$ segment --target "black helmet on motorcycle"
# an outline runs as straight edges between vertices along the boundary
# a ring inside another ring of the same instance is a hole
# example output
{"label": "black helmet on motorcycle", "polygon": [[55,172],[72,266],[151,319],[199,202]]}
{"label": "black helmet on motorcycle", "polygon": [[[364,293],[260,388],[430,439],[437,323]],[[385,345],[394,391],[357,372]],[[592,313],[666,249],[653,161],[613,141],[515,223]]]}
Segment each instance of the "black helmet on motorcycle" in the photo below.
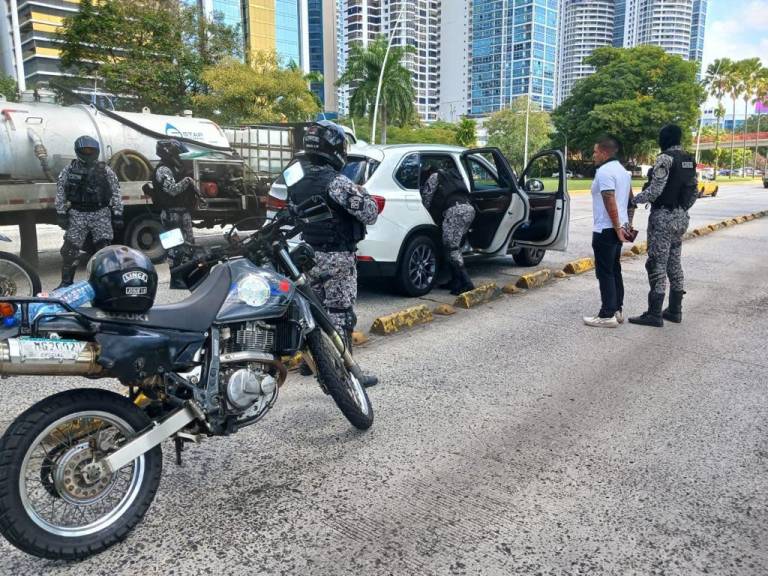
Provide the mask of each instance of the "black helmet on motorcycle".
{"label": "black helmet on motorcycle", "polygon": [[84,135],[76,139],[74,146],[74,150],[77,158],[86,165],[94,165],[98,160],[100,152],[100,146],[98,141],[92,137],[87,135]]}
{"label": "black helmet on motorcycle", "polygon": [[95,307],[108,311],[131,313],[143,313],[150,309],[153,305],[157,289],[157,274],[151,260],[141,252],[125,246],[113,245],[99,250],[90,260],[87,266],[88,281],[94,289],[95,295],[93,303]]}
{"label": "black helmet on motorcycle", "polygon": [[156,145],[156,153],[158,157],[164,160],[178,159],[180,155],[189,151],[189,149],[180,141],[173,139],[167,140],[159,140]]}
{"label": "black helmet on motorcycle", "polygon": [[307,155],[312,161],[313,157],[323,159],[329,163],[335,168],[340,170],[346,163],[347,157],[347,139],[344,130],[338,125],[329,121],[323,120],[312,124],[308,127],[303,140],[304,149]]}

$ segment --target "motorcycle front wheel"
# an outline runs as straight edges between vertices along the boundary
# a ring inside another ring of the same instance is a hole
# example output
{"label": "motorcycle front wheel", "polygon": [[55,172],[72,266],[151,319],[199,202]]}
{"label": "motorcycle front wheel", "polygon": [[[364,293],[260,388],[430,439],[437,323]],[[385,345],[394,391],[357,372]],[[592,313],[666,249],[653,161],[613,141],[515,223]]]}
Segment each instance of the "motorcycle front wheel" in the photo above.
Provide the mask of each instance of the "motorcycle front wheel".
{"label": "motorcycle front wheel", "polygon": [[68,390],[51,396],[32,406],[13,422],[0,440],[0,533],[12,544],[24,552],[44,558],[74,560],[96,554],[124,539],[146,513],[158,489],[162,468],[162,453],[159,445],[113,474],[102,474],[94,461],[116,450],[151,423],[145,413],[124,397],[108,391],[93,389]]}
{"label": "motorcycle front wheel", "polygon": [[373,408],[366,390],[354,375],[347,369],[341,356],[328,335],[322,329],[318,328],[307,334],[307,342],[318,372],[317,376],[340,410],[353,426],[362,430],[366,430],[372,426],[374,418]]}
{"label": "motorcycle front wheel", "polygon": [[0,251],[0,296],[32,297],[38,294],[41,290],[41,282],[39,276],[36,271],[23,260],[13,254]]}

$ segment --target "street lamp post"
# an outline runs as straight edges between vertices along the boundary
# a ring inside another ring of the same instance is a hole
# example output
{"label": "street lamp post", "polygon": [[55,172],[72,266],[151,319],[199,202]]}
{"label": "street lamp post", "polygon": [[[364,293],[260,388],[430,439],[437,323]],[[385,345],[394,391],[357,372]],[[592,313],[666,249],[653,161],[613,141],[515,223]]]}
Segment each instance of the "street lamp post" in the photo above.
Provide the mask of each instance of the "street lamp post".
{"label": "street lamp post", "polygon": [[524,159],[523,168],[527,167],[528,163],[529,139],[529,126],[530,108],[531,92],[532,78],[529,74],[528,88],[527,103],[526,109],[525,130],[524,153]]}
{"label": "street lamp post", "polygon": [[381,69],[377,88],[374,111],[373,118],[373,123],[371,135],[371,143],[376,144],[376,133],[378,112],[383,79],[388,58],[394,38],[395,33],[399,25],[405,10],[405,3],[402,3],[398,18],[391,32]]}

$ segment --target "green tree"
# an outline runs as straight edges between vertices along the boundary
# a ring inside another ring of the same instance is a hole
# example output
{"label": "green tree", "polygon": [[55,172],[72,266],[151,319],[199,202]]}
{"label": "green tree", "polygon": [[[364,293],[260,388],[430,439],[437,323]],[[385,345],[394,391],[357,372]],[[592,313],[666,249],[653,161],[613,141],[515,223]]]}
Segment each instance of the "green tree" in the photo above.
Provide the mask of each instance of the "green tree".
{"label": "green tree", "polygon": [[206,68],[201,76],[206,88],[192,98],[195,109],[205,116],[216,115],[223,124],[249,124],[267,122],[302,121],[311,120],[319,110],[315,97],[309,89],[302,71],[298,69],[282,68],[275,52],[259,51],[252,53],[247,64],[231,58],[218,65]]}
{"label": "green tree", "polygon": [[726,76],[726,90],[732,101],[732,122],[730,152],[730,172],[729,179],[733,174],[735,157],[734,153],[735,147],[736,119],[736,109],[737,101],[741,95],[744,89],[742,70],[742,61],[735,62],[728,70]]}
{"label": "green tree", "polygon": [[7,100],[11,101],[15,101],[18,96],[18,86],[16,80],[11,76],[3,74],[0,74],[0,92]]}
{"label": "green tree", "polygon": [[669,55],[661,48],[654,46],[641,46],[629,49],[606,47],[597,49],[583,62],[596,68],[596,72],[576,83],[571,94],[554,113],[554,122],[559,132],[567,137],[570,147],[579,149],[589,155],[596,139],[603,133],[611,133],[621,140],[626,158],[634,159],[650,153],[655,149],[659,128],[666,123],[676,122],[688,136],[697,123],[700,103],[704,100],[704,90],[696,81],[697,63],[685,61],[678,56]]}
{"label": "green tree", "polygon": [[[716,135],[715,133],[716,151],[719,150],[719,137],[721,122],[725,115],[725,110],[722,101],[727,91],[728,85],[727,79],[729,71],[734,63],[728,58],[717,59],[708,66],[704,80],[704,84],[711,95],[717,99],[717,107],[715,108],[716,124]],[[715,151],[714,158],[717,163],[720,158],[719,154]],[[716,179],[719,164],[715,164],[715,177]]]}
{"label": "green tree", "polygon": [[351,115],[361,117],[373,118],[377,89],[383,66],[384,71],[379,106],[379,117],[381,124],[381,143],[387,143],[387,128],[390,123],[402,126],[413,118],[415,93],[412,83],[412,74],[401,62],[407,55],[414,53],[415,49],[410,46],[393,46],[384,65],[388,42],[386,36],[379,36],[365,48],[361,43],[353,43],[350,47],[346,69],[337,82],[338,86],[349,85],[352,93],[349,104]]}
{"label": "green tree", "polygon": [[[762,68],[755,84],[754,97],[753,104],[758,105],[764,105],[768,103],[768,68]],[[762,107],[758,108],[756,125],[754,129],[759,135],[761,126]],[[757,161],[759,153],[757,145],[756,147],[753,164],[753,168],[757,168]]]}
{"label": "green tree", "polygon": [[[524,167],[526,110],[529,105],[528,96],[522,96],[512,101],[508,108],[503,109],[490,116],[485,124],[488,134],[488,145],[498,147],[514,167]],[[553,128],[550,113],[539,109],[536,103],[531,102],[529,117],[529,156],[548,145]]]}
{"label": "green tree", "polygon": [[750,58],[740,62],[739,67],[741,79],[742,91],[741,95],[744,101],[745,119],[743,130],[744,137],[743,140],[742,170],[746,169],[747,149],[747,143],[746,139],[747,129],[748,108],[750,100],[752,100],[760,80],[761,75],[763,68],[759,58]]}
{"label": "green tree", "polygon": [[476,120],[466,117],[462,117],[456,126],[455,141],[457,145],[467,147],[472,147],[476,145]]}
{"label": "green tree", "polygon": [[199,7],[183,4],[178,0],[159,2],[151,0],[81,0],[79,12],[66,18],[59,36],[62,43],[62,65],[82,77],[97,78],[105,90],[126,98],[135,110],[147,105],[155,112],[174,113],[189,105],[192,96],[205,90],[202,80],[203,71],[228,57],[241,55],[242,40],[239,31],[223,24],[220,15],[209,21]]}

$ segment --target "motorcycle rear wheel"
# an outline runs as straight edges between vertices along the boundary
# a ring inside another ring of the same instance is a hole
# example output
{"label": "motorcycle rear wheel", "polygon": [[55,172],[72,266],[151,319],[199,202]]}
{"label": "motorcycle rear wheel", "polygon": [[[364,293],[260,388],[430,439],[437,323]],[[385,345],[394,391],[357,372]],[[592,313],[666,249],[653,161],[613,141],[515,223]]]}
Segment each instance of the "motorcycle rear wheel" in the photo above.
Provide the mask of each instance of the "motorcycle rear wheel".
{"label": "motorcycle rear wheel", "polygon": [[0,251],[0,296],[32,297],[38,294],[41,290],[41,282],[39,276],[35,270],[23,260],[15,255],[10,253]]}
{"label": "motorcycle rear wheel", "polygon": [[53,395],[32,406],[13,422],[0,440],[0,533],[12,544],[26,553],[44,558],[71,560],[84,558],[100,552],[125,538],[146,513],[159,487],[162,468],[161,448],[157,446],[114,474],[101,476],[93,472],[93,459],[110,453],[152,423],[146,414],[123,396],[99,389],[77,389]]}
{"label": "motorcycle rear wheel", "polygon": [[372,426],[374,418],[373,408],[365,388],[345,366],[343,359],[327,334],[322,329],[318,328],[307,335],[307,342],[318,372],[318,377],[341,411],[353,426],[361,430],[366,430]]}

